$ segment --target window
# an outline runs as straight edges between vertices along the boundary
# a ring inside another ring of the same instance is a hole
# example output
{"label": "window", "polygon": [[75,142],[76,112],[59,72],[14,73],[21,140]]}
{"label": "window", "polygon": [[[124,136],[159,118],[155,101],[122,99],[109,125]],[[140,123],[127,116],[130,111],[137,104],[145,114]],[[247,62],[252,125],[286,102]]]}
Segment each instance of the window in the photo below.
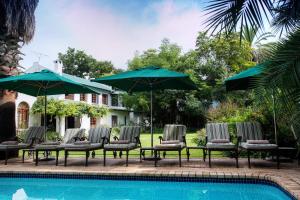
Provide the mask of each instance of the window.
{"label": "window", "polygon": [[98,95],[96,94],[92,94],[92,103],[98,104],[99,103],[98,99]]}
{"label": "window", "polygon": [[112,115],[112,127],[114,127],[118,126],[118,117],[116,115]]}
{"label": "window", "polygon": [[102,104],[107,105],[108,105],[108,95],[106,94],[102,94]]}
{"label": "window", "polygon": [[72,100],[74,100],[74,94],[66,94],[65,97],[65,99]]}
{"label": "window", "polygon": [[95,128],[96,127],[96,123],[97,119],[95,118],[90,118],[90,126],[91,128]]}
{"label": "window", "polygon": [[114,106],[118,106],[119,104],[118,99],[118,95],[116,94],[112,94],[111,97],[111,105]]}
{"label": "window", "polygon": [[20,129],[24,129],[28,128],[29,116],[29,107],[27,103],[23,102],[21,102],[18,107],[17,111],[18,123],[18,128]]}
{"label": "window", "polygon": [[80,101],[86,101],[87,100],[86,95],[87,94],[80,94]]}

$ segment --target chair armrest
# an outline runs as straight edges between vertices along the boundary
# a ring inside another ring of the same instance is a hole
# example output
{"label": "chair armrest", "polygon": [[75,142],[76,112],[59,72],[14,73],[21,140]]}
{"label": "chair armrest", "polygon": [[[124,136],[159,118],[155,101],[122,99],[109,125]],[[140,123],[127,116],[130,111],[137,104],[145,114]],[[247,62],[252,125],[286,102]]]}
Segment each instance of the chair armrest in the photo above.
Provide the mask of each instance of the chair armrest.
{"label": "chair armrest", "polygon": [[113,138],[114,140],[118,140],[120,139],[116,136],[114,136]]}
{"label": "chair armrest", "polygon": [[104,136],[105,137],[101,137],[102,141],[103,146],[105,144],[106,144],[110,142],[109,139],[110,138],[108,138]]}
{"label": "chair armrest", "polygon": [[185,145],[186,146],[187,146],[186,139],[186,137],[184,136],[182,136],[183,141]]}
{"label": "chair armrest", "polygon": [[139,136],[136,136],[135,138],[136,140],[136,142],[140,148],[141,146],[141,144]]}
{"label": "chair armrest", "polygon": [[159,136],[160,144],[162,143],[163,137],[161,136]]}
{"label": "chair armrest", "polygon": [[71,139],[75,141],[73,142],[80,141],[81,141],[81,138],[77,136],[76,136]]}
{"label": "chair armrest", "polygon": [[237,147],[240,145],[242,138],[243,137],[239,136],[237,138],[237,145],[236,143]]}

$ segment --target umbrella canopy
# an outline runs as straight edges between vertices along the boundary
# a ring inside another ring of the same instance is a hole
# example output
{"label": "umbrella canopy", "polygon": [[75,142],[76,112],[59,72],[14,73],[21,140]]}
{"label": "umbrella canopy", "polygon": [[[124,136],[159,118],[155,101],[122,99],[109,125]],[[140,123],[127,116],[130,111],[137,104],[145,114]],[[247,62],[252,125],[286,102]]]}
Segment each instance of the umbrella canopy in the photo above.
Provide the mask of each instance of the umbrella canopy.
{"label": "umbrella canopy", "polygon": [[165,89],[191,90],[198,89],[195,85],[191,80],[188,75],[181,73],[154,66],[146,67],[118,74],[104,77],[93,80],[94,81],[109,85],[128,92],[132,92],[147,91]]}
{"label": "umbrella canopy", "polygon": [[[7,89],[23,93],[28,95],[35,96],[45,96],[45,110],[44,112],[46,116],[47,110],[47,100],[46,95],[68,94],[83,93],[99,93],[103,91],[107,91],[109,88],[108,86],[104,86],[104,90],[102,84],[94,83],[87,80],[66,74],[61,75],[49,70],[44,70],[37,72],[24,74],[16,76],[12,76],[7,78],[0,79],[0,88]],[[44,126],[46,131],[46,117],[44,117]]]}
{"label": "umbrella canopy", "polygon": [[264,68],[264,66],[263,64],[259,64],[254,67],[250,68],[235,75],[225,80],[226,89],[227,91],[238,90],[245,90],[253,88],[253,83],[262,72]]}
{"label": "umbrella canopy", "polygon": [[132,92],[151,91],[151,107],[150,105],[151,115],[150,121],[151,127],[151,147],[153,147],[153,102],[152,97],[153,99],[153,93],[152,95],[153,90],[171,89],[186,90],[196,90],[197,88],[188,75],[181,73],[154,66],[150,66],[138,69],[121,73],[115,75],[99,78],[94,80],[94,81],[109,85],[128,92]]}
{"label": "umbrella canopy", "polygon": [[0,79],[0,88],[7,89],[19,92],[33,96],[53,95],[62,94],[88,93],[97,93],[108,90],[108,88],[104,88],[100,84],[94,83],[84,79],[65,74],[60,75],[49,70],[41,70],[43,71],[13,76],[6,78]]}

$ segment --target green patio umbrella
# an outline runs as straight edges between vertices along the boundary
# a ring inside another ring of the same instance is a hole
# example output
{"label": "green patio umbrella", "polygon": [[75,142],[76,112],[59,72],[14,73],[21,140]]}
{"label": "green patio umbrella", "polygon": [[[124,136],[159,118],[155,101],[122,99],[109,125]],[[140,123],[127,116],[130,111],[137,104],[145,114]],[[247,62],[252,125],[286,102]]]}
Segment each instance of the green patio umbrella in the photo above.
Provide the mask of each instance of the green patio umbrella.
{"label": "green patio umbrella", "polygon": [[128,92],[133,92],[150,91],[151,95],[151,107],[150,105],[151,115],[150,121],[151,127],[151,147],[153,147],[153,90],[173,89],[182,90],[196,90],[197,88],[191,80],[188,75],[181,73],[158,67],[153,66],[146,67],[130,71],[128,71],[114,75],[100,78],[93,80],[94,81],[109,85]]}
{"label": "green patio umbrella", "polygon": [[[45,96],[45,116],[47,112],[47,95],[69,94],[82,93],[99,93],[109,88],[108,86],[104,86],[101,84],[91,82],[87,80],[70,75],[66,74],[61,75],[56,73],[49,70],[44,70],[37,72],[24,74],[0,79],[0,88],[7,89],[33,96]],[[46,131],[46,116],[44,118],[44,125]]]}
{"label": "green patio umbrella", "polygon": [[245,90],[250,89],[254,87],[255,80],[257,80],[259,75],[262,73],[264,66],[263,64],[258,64],[256,66],[243,71],[225,80],[225,84],[226,88],[227,91],[238,90]]}
{"label": "green patio umbrella", "polygon": [[[241,72],[225,80],[226,91],[241,90],[255,89],[255,83],[259,78],[262,74],[265,67],[266,67],[266,63],[262,63]],[[277,136],[276,118],[275,103],[275,98],[272,94],[273,114],[274,132],[276,145],[277,143],[278,145]]]}

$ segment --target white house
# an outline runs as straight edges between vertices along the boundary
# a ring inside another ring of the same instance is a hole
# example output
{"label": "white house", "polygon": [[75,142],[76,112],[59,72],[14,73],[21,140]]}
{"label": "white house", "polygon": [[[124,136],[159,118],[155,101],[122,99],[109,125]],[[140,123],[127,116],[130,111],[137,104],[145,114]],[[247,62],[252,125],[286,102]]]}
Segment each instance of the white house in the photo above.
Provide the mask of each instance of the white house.
{"label": "white house", "polygon": [[[100,125],[104,125],[112,127],[129,124],[130,121],[134,121],[134,114],[129,112],[122,104],[120,96],[120,92],[112,89],[112,87],[105,85],[99,84],[103,86],[104,91],[109,91],[98,94],[78,94],[60,95],[56,95],[48,96],[48,98],[54,98],[67,101],[81,101],[85,102],[89,104],[96,104],[100,105],[105,106],[110,110],[104,117],[100,118],[89,118],[88,116],[84,116],[80,119],[76,117],[56,117],[52,119],[48,117],[47,119],[48,123],[53,125],[53,129],[60,133],[63,136],[67,128],[83,128],[87,130],[91,127],[94,127]],[[43,116],[41,115],[32,114],[30,110],[36,98],[19,92],[16,101],[16,125],[18,129],[23,129],[27,128],[31,126],[36,126],[43,125]],[[26,70],[25,73],[30,73],[40,71],[47,68],[42,66],[38,63],[34,63],[33,66]],[[55,61],[55,71],[60,73],[62,69],[62,65],[59,62]]]}

